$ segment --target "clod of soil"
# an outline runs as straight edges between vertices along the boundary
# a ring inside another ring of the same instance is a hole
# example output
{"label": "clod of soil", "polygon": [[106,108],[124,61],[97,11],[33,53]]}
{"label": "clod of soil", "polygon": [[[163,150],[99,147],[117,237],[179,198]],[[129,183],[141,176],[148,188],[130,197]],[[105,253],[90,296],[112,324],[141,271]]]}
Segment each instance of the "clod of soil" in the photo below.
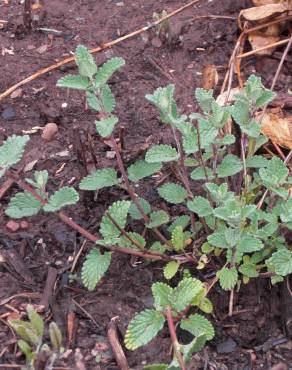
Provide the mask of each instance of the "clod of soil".
{"label": "clod of soil", "polygon": [[54,123],[47,123],[44,127],[43,132],[41,136],[43,140],[48,141],[52,141],[57,133],[58,131],[58,126]]}

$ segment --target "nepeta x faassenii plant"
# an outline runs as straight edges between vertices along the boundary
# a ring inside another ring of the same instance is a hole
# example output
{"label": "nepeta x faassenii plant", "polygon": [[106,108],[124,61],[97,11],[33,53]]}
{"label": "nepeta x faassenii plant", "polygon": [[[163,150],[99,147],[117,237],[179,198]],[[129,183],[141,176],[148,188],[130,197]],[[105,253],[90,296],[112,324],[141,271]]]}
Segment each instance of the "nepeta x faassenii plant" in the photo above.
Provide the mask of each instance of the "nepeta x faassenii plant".
{"label": "nepeta x faassenii plant", "polygon": [[[269,159],[256,153],[268,139],[260,133],[260,120],[257,115],[257,110],[264,106],[274,98],[274,93],[264,88],[259,77],[250,76],[241,94],[236,95],[234,105],[220,106],[213,97],[212,91],[196,89],[195,96],[202,112],[188,115],[180,114],[174,98],[174,86],[170,85],[156,90],[153,94],[145,97],[159,110],[161,122],[170,127],[173,134],[173,145],[155,145],[148,149],[144,158],[139,159],[126,169],[119,149],[114,137],[114,131],[119,119],[114,113],[115,99],[108,84],[112,75],[125,64],[123,58],[112,58],[98,68],[85,46],[78,46],[75,53],[79,74],[65,76],[58,81],[57,86],[85,91],[88,106],[98,113],[99,119],[94,122],[98,135],[109,140],[116,155],[117,167],[99,169],[82,179],[79,185],[80,190],[94,191],[113,186],[126,188],[130,199],[115,202],[108,208],[100,222],[99,236],[90,238],[96,242],[96,247],[90,251],[82,268],[82,281],[87,288],[93,290],[110,265],[112,251],[101,252],[105,249],[137,255],[155,260],[165,260],[164,276],[169,279],[176,275],[184,263],[196,263],[198,268],[208,267],[208,259],[214,254],[220,257],[222,264],[217,274],[222,289],[231,290],[266,271],[274,284],[292,272],[292,258],[291,243],[286,236],[285,230],[292,230],[292,198],[289,192],[292,180],[285,162],[276,157]],[[11,200],[5,213],[12,218],[20,218],[34,215],[41,211],[48,212],[58,212],[64,222],[64,215],[60,211],[63,207],[78,203],[78,193],[74,188],[65,186],[50,196],[46,193],[47,171],[36,171],[31,179],[26,179],[31,188],[17,182],[26,191],[16,194]],[[172,162],[180,181],[166,182],[157,189],[159,196],[169,204],[169,212],[155,208],[145,199],[136,194],[134,185],[145,178],[162,171],[164,164]],[[1,175],[20,160],[29,136],[13,136],[6,140],[0,148],[0,165]],[[130,229],[128,217],[136,221],[140,220],[158,239],[149,246],[146,237]],[[224,126],[232,119],[240,131],[240,135],[225,134]],[[185,211],[173,216],[172,205],[178,205]]]}

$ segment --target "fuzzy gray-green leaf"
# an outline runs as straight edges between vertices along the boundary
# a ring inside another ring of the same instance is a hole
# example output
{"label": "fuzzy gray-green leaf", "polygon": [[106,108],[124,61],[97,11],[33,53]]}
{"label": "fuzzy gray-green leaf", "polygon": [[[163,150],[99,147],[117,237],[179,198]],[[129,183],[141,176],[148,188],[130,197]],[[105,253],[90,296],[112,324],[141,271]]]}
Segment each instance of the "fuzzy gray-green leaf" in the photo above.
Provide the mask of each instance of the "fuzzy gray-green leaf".
{"label": "fuzzy gray-green leaf", "polygon": [[183,186],[173,183],[167,183],[158,188],[158,192],[160,196],[168,202],[174,204],[178,204],[184,202],[187,197],[187,192]]}
{"label": "fuzzy gray-green leaf", "polygon": [[237,156],[230,154],[229,154],[224,157],[222,161],[218,167],[218,178],[222,178],[234,175],[239,172],[243,169],[243,166],[240,160]]}
{"label": "fuzzy gray-green leaf", "polygon": [[[130,201],[118,201],[114,203],[109,207],[107,211],[114,220],[119,226],[122,230],[125,227],[128,213],[131,203]],[[114,224],[106,214],[102,218],[100,226],[100,232],[104,239],[106,240],[119,237],[120,235],[120,231]]]}
{"label": "fuzzy gray-green leaf", "polygon": [[96,129],[100,136],[104,138],[109,137],[112,133],[115,127],[118,122],[118,118],[116,116],[112,115],[102,120],[97,121],[96,119],[95,124]]}
{"label": "fuzzy gray-green leaf", "polygon": [[20,192],[22,193],[18,193],[13,197],[10,200],[8,207],[5,212],[7,216],[11,217],[12,218],[21,218],[23,217],[36,215],[40,210],[41,208],[41,202],[34,197],[31,193],[27,192]]}
{"label": "fuzzy gray-green leaf", "polygon": [[82,45],[78,45],[76,49],[75,55],[76,61],[80,75],[86,77],[92,78],[93,76],[97,71],[97,67],[92,56],[89,51],[86,47]]}
{"label": "fuzzy gray-green leaf", "polygon": [[130,180],[135,182],[152,175],[157,172],[161,170],[162,164],[160,163],[149,163],[143,160],[138,160],[138,161],[128,167],[128,175]]}
{"label": "fuzzy gray-green leaf", "polygon": [[82,268],[81,276],[83,284],[88,290],[94,290],[97,284],[104,275],[108,269],[111,261],[111,252],[106,252],[102,255],[98,249],[94,248],[88,254]]}
{"label": "fuzzy gray-green leaf", "polygon": [[94,84],[97,88],[105,84],[115,72],[123,66],[125,65],[125,60],[122,58],[118,57],[114,57],[105,62],[101,67],[99,67],[95,76]]}
{"label": "fuzzy gray-green leaf", "polygon": [[150,214],[150,221],[147,225],[148,228],[155,228],[161,225],[169,222],[169,216],[165,211],[161,210],[157,211],[155,211]]}
{"label": "fuzzy gray-green leaf", "polygon": [[165,316],[160,312],[153,310],[148,309],[136,315],[130,322],[125,335],[125,342],[126,348],[130,350],[134,350],[146,344],[152,340],[163,327],[165,322]]}
{"label": "fuzzy gray-green leaf", "polygon": [[2,145],[0,147],[0,169],[3,168],[3,171],[1,171],[2,176],[4,173],[5,169],[7,169],[11,166],[19,162],[22,158],[26,143],[30,140],[28,135],[20,136],[13,135],[9,137],[8,137],[6,141],[4,141]]}
{"label": "fuzzy gray-green leaf", "polygon": [[66,75],[58,80],[56,86],[59,87],[69,88],[81,90],[85,90],[90,86],[90,82],[88,78],[84,76],[78,75]]}
{"label": "fuzzy gray-green leaf", "polygon": [[189,331],[192,335],[197,336],[204,334],[205,335],[207,340],[212,340],[215,334],[214,329],[212,325],[209,320],[207,320],[204,316],[197,314],[192,314],[194,315],[190,315],[187,319],[183,319],[181,322],[180,327],[184,330],[185,330]]}
{"label": "fuzzy gray-green leaf", "polygon": [[178,159],[178,154],[175,148],[172,147],[168,145],[160,144],[162,145],[155,145],[150,148],[147,152],[145,158],[146,162],[151,163],[157,163],[174,161]]}
{"label": "fuzzy gray-green leaf", "polygon": [[65,186],[59,190],[54,193],[49,199],[47,204],[45,204],[43,208],[45,212],[55,212],[68,205],[72,205],[77,203],[79,199],[79,195],[78,194],[74,188]]}
{"label": "fuzzy gray-green leaf", "polygon": [[107,187],[113,186],[118,184],[119,182],[117,175],[117,171],[112,168],[107,168],[105,169],[97,170],[82,179],[79,186],[81,190],[98,190]]}

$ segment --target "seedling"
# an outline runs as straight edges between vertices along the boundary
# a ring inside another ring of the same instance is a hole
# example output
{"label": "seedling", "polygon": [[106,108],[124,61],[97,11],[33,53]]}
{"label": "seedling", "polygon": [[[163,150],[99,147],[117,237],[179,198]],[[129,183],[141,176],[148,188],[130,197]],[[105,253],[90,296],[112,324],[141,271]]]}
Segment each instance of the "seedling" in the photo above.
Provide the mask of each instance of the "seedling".
{"label": "seedling", "polygon": [[17,343],[19,348],[26,358],[26,370],[32,370],[36,369],[35,365],[40,358],[45,359],[45,368],[48,370],[52,370],[55,362],[64,350],[62,346],[62,335],[60,330],[55,322],[51,322],[49,326],[49,335],[52,348],[48,346],[48,344],[44,343],[44,332],[45,326],[42,317],[34,310],[32,306],[28,305],[27,308],[27,313],[29,321],[19,320],[10,320],[9,323],[21,339],[19,339]]}
{"label": "seedling", "polygon": [[[203,316],[197,313],[187,316],[188,310],[192,307],[198,307],[205,312],[211,313],[212,309],[212,304],[205,296],[207,291],[199,280],[192,278],[183,278],[175,289],[166,284],[162,283],[156,283],[152,285],[152,292],[154,300],[154,308],[145,310],[136,315],[129,324],[125,337],[125,344],[128,349],[133,350],[145,345],[155,337],[167,322],[172,342],[174,356],[171,365],[161,364],[157,364],[146,366],[145,369],[154,369],[158,368],[167,369],[186,369],[186,365],[190,362],[192,354],[201,350],[207,341],[211,340],[214,336],[214,329],[211,323]],[[188,344],[180,344],[177,338],[175,323],[180,325],[180,328],[190,332],[195,338]]]}

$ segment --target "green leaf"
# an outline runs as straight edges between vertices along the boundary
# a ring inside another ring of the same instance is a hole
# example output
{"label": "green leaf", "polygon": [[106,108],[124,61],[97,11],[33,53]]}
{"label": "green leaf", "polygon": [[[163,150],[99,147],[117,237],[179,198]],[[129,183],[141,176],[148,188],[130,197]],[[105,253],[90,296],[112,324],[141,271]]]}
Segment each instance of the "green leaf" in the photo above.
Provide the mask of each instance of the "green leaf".
{"label": "green leaf", "polygon": [[29,344],[25,341],[20,339],[20,340],[17,341],[18,346],[21,351],[26,357],[27,360],[31,359],[32,355],[32,349]]}
{"label": "green leaf", "polygon": [[234,200],[235,196],[233,192],[229,192],[227,183],[223,183],[219,186],[213,183],[206,183],[205,186],[210,193],[212,198],[218,203],[225,203],[229,201]]}
{"label": "green leaf", "polygon": [[237,156],[230,154],[229,154],[225,156],[220,164],[217,169],[218,176],[219,178],[223,178],[234,175],[239,172],[243,169],[243,166],[240,160]]}
{"label": "green leaf", "polygon": [[209,113],[212,108],[212,104],[214,101],[213,94],[213,90],[211,90],[207,91],[201,88],[197,88],[195,91],[195,96],[198,103],[200,107],[204,113]]}
{"label": "green leaf", "polygon": [[186,330],[196,337],[200,336],[201,335],[205,335],[207,340],[211,340],[214,338],[215,334],[214,329],[212,325],[209,320],[207,320],[204,316],[197,314],[192,314],[194,315],[190,315],[187,319],[182,320],[180,325],[181,329]]}
{"label": "green leaf", "polygon": [[213,127],[212,123],[208,120],[203,119],[199,119],[198,122],[198,127],[200,134],[200,143],[201,149],[208,149],[211,144],[213,144],[218,134],[218,129],[214,127]]}
{"label": "green leaf", "polygon": [[217,272],[217,275],[219,279],[220,285],[221,286],[223,290],[232,290],[235,286],[237,282],[238,278],[238,273],[236,268],[227,268],[225,267],[223,268]]}
{"label": "green leaf", "polygon": [[43,338],[44,330],[44,322],[41,316],[35,311],[31,305],[28,305],[26,309],[27,311],[28,317],[35,331],[41,340],[42,336]]}
{"label": "green leaf", "polygon": [[165,245],[163,245],[159,242],[154,242],[150,248],[150,251],[155,252],[164,253],[167,249]]}
{"label": "green leaf", "polygon": [[272,91],[268,90],[264,90],[261,95],[261,96],[256,99],[256,103],[255,104],[257,108],[263,107],[264,106],[270,102],[276,97],[276,93],[275,93]]}
{"label": "green leaf", "polygon": [[[142,249],[146,246],[146,242],[144,238],[139,234],[134,232],[127,232],[127,235],[134,241],[140,245],[140,249]],[[139,249],[136,245],[125,236],[122,236],[119,240],[118,245],[121,247],[128,248]]]}
{"label": "green leaf", "polygon": [[[131,217],[135,220],[139,220],[143,218],[141,214],[136,205],[132,202],[131,201],[131,205],[129,209],[129,213]],[[148,215],[151,211],[151,207],[149,202],[143,198],[138,198],[138,200],[145,214]]]}
{"label": "green leaf", "polygon": [[108,269],[110,265],[111,259],[111,252],[106,252],[102,255],[98,249],[94,248],[87,254],[86,259],[82,266],[81,277],[83,285],[90,291],[94,290],[97,284],[104,275]]}
{"label": "green leaf", "polygon": [[125,60],[122,58],[118,57],[114,57],[105,62],[101,67],[99,67],[95,76],[94,84],[97,88],[107,83],[108,81],[115,72],[123,66],[125,65]]}
{"label": "green leaf", "polygon": [[282,160],[278,157],[274,156],[271,160],[268,161],[268,164],[266,168],[261,168],[259,171],[260,178],[262,179],[264,185],[268,188],[275,187],[285,183],[287,177],[289,172],[286,166]]}
{"label": "green leaf", "polygon": [[272,264],[274,267],[277,275],[286,276],[292,273],[292,252],[289,250],[285,248],[281,249],[272,254],[273,255],[269,258],[268,262]]}
{"label": "green leaf", "polygon": [[98,133],[101,137],[105,138],[109,137],[112,133],[115,127],[118,122],[118,118],[114,115],[112,115],[102,120],[97,121],[96,119],[95,124],[95,126]]}
{"label": "green leaf", "polygon": [[9,320],[9,323],[14,330],[19,336],[19,337],[27,342],[32,344],[35,345],[39,345],[41,342],[41,338],[39,337],[31,323],[21,320],[14,319],[16,320]]}
{"label": "green leaf", "polygon": [[40,210],[42,205],[41,204],[31,193],[27,192],[20,192],[22,193],[18,193],[13,197],[11,198],[7,209],[5,210],[5,214],[10,217],[18,219],[23,217],[36,215]]}
{"label": "green leaf", "polygon": [[152,175],[157,172],[161,170],[163,164],[159,163],[149,163],[143,160],[139,160],[136,162],[128,167],[128,175],[130,180],[135,182]]}
{"label": "green leaf", "polygon": [[[130,201],[126,201],[118,201],[114,203],[109,207],[107,212],[114,220],[118,224],[121,229],[124,229],[127,220],[127,216],[131,203]],[[102,218],[100,226],[100,232],[105,240],[110,240],[116,238],[120,236],[120,231],[112,222],[106,213]]]}
{"label": "green leaf", "polygon": [[246,253],[255,252],[261,250],[264,246],[262,242],[258,239],[253,236],[249,235],[243,235],[240,241],[239,240],[238,248],[242,253]]}
{"label": "green leaf", "polygon": [[85,90],[90,86],[90,82],[88,78],[84,76],[78,75],[66,75],[58,80],[56,86],[59,87],[70,88],[74,89]]}
{"label": "green leaf", "polygon": [[219,248],[225,249],[229,248],[229,245],[226,239],[224,230],[222,231],[216,231],[212,234],[207,237],[208,242],[213,246]]}
{"label": "green leaf", "polygon": [[169,216],[165,211],[161,210],[153,212],[150,215],[150,221],[147,226],[149,228],[155,228],[161,225],[169,222]]}
{"label": "green leaf", "polygon": [[173,183],[167,183],[158,188],[158,192],[160,196],[168,202],[174,204],[178,204],[184,202],[184,201],[187,197],[187,192],[183,186]]}
{"label": "green leaf", "polygon": [[249,123],[250,122],[249,105],[249,99],[244,96],[240,95],[236,95],[236,100],[234,104],[231,109],[231,113],[234,120],[241,128],[242,130],[242,127],[246,127]]}
{"label": "green leaf", "polygon": [[175,219],[169,227],[168,229],[171,234],[173,231],[177,226],[181,226],[183,230],[190,224],[190,216],[186,215],[183,215],[176,218]]}
{"label": "green leaf", "polygon": [[176,104],[173,98],[174,90],[174,85],[172,84],[167,85],[169,86],[163,87],[164,88],[160,87],[159,88],[155,90],[154,94],[151,95],[149,94],[146,95],[146,99],[148,100],[158,108],[160,112],[162,122],[167,123],[175,123],[178,117],[177,116],[177,109]]}
{"label": "green leaf", "polygon": [[79,186],[81,190],[98,190],[103,188],[112,186],[116,185],[120,182],[119,181],[117,177],[117,171],[112,168],[104,168],[106,169],[97,170],[82,179]]}
{"label": "green leaf", "polygon": [[259,274],[256,268],[256,265],[255,265],[251,263],[244,263],[239,267],[239,271],[244,275],[250,278],[255,278],[259,276]]}
{"label": "green leaf", "polygon": [[30,140],[28,135],[20,136],[13,135],[9,137],[8,137],[6,141],[4,141],[2,145],[0,147],[0,169],[3,168],[3,170],[1,170],[0,177],[4,174],[5,170],[17,163],[21,160],[23,155],[26,143]]}
{"label": "green leaf", "polygon": [[163,313],[148,309],[136,315],[130,322],[125,335],[125,342],[126,348],[130,350],[134,350],[146,344],[152,340],[163,327],[165,322],[165,319]]}
{"label": "green leaf", "polygon": [[175,227],[172,232],[171,239],[172,244],[175,250],[176,251],[178,252],[183,250],[185,245],[185,237],[182,226],[179,225]]}
{"label": "green leaf", "polygon": [[172,147],[168,145],[164,145],[162,144],[160,145],[155,145],[150,148],[147,152],[145,158],[146,162],[151,163],[157,163],[174,161],[178,159],[178,154],[175,148]]}
{"label": "green leaf", "polygon": [[86,90],[86,98],[88,106],[93,109],[101,113],[102,109],[100,102],[97,98],[93,91]]}
{"label": "green leaf", "polygon": [[201,290],[203,287],[202,283],[198,279],[192,278],[184,278],[174,290],[174,292],[172,298],[172,307],[178,312],[180,312],[184,310],[187,306],[191,304],[192,301]]}
{"label": "green leaf", "polygon": [[72,205],[77,203],[79,199],[79,195],[78,194],[74,188],[65,186],[66,187],[63,187],[59,190],[54,193],[49,199],[47,204],[45,204],[43,208],[45,212],[55,212],[68,205]]}
{"label": "green leaf", "polygon": [[213,209],[210,204],[208,200],[206,198],[199,196],[198,196],[191,200],[187,201],[187,207],[193,212],[197,213],[199,217],[204,217],[212,214],[213,213]]}
{"label": "green leaf", "polygon": [[151,288],[153,297],[154,297],[154,306],[156,310],[161,311],[166,310],[167,306],[171,306],[171,301],[173,293],[173,288],[172,288],[168,285],[164,283],[158,282],[159,283],[154,283]]}
{"label": "green leaf", "polygon": [[168,369],[168,365],[166,364],[160,363],[162,364],[153,364],[147,365],[143,367],[143,370],[166,370]]}
{"label": "green leaf", "polygon": [[171,261],[167,263],[163,269],[163,273],[165,278],[169,280],[173,278],[177,272],[179,268],[179,263],[176,261]]}
{"label": "green leaf", "polygon": [[280,213],[280,217],[282,222],[287,223],[292,222],[292,197],[289,198],[289,199],[281,204],[279,209]]}
{"label": "green leaf", "polygon": [[184,358],[184,361],[187,365],[191,360],[193,352],[194,353],[199,352],[203,348],[205,344],[207,339],[205,334],[202,334],[197,336],[193,339],[191,343],[182,346],[182,350]]}
{"label": "green leaf", "polygon": [[207,298],[205,297],[201,299],[198,306],[202,312],[203,311],[205,313],[209,314],[213,312],[213,306],[212,302]]}
{"label": "green leaf", "polygon": [[[190,175],[191,179],[196,180],[207,180],[207,179],[204,168],[200,167],[199,167],[192,171]],[[208,178],[208,180],[210,180],[214,179],[214,176],[212,171],[210,168],[206,167],[206,171]]]}
{"label": "green leaf", "polygon": [[97,71],[97,67],[92,56],[89,51],[86,47],[82,45],[78,45],[76,49],[75,55],[76,61],[80,75],[83,76],[87,77],[92,78],[93,76]]}
{"label": "green leaf", "polygon": [[259,155],[255,155],[246,159],[246,167],[249,168],[260,168],[267,167],[268,163],[268,160],[264,157]]}
{"label": "green leaf", "polygon": [[101,87],[100,92],[100,96],[103,103],[103,107],[104,111],[108,113],[112,113],[115,108],[116,104],[115,98],[109,86],[110,85],[105,85]]}
{"label": "green leaf", "polygon": [[34,181],[30,179],[25,179],[26,181],[27,182],[33,186],[41,191],[44,191],[48,180],[48,171],[46,170],[42,170],[44,171],[35,171],[34,173],[34,177],[35,181]]}
{"label": "green leaf", "polygon": [[216,138],[215,144],[222,146],[225,145],[230,145],[235,143],[235,136],[231,134],[226,134],[224,137],[220,138]]}
{"label": "green leaf", "polygon": [[50,340],[54,349],[60,351],[62,347],[62,334],[58,326],[55,322],[51,322],[49,326],[49,332]]}

